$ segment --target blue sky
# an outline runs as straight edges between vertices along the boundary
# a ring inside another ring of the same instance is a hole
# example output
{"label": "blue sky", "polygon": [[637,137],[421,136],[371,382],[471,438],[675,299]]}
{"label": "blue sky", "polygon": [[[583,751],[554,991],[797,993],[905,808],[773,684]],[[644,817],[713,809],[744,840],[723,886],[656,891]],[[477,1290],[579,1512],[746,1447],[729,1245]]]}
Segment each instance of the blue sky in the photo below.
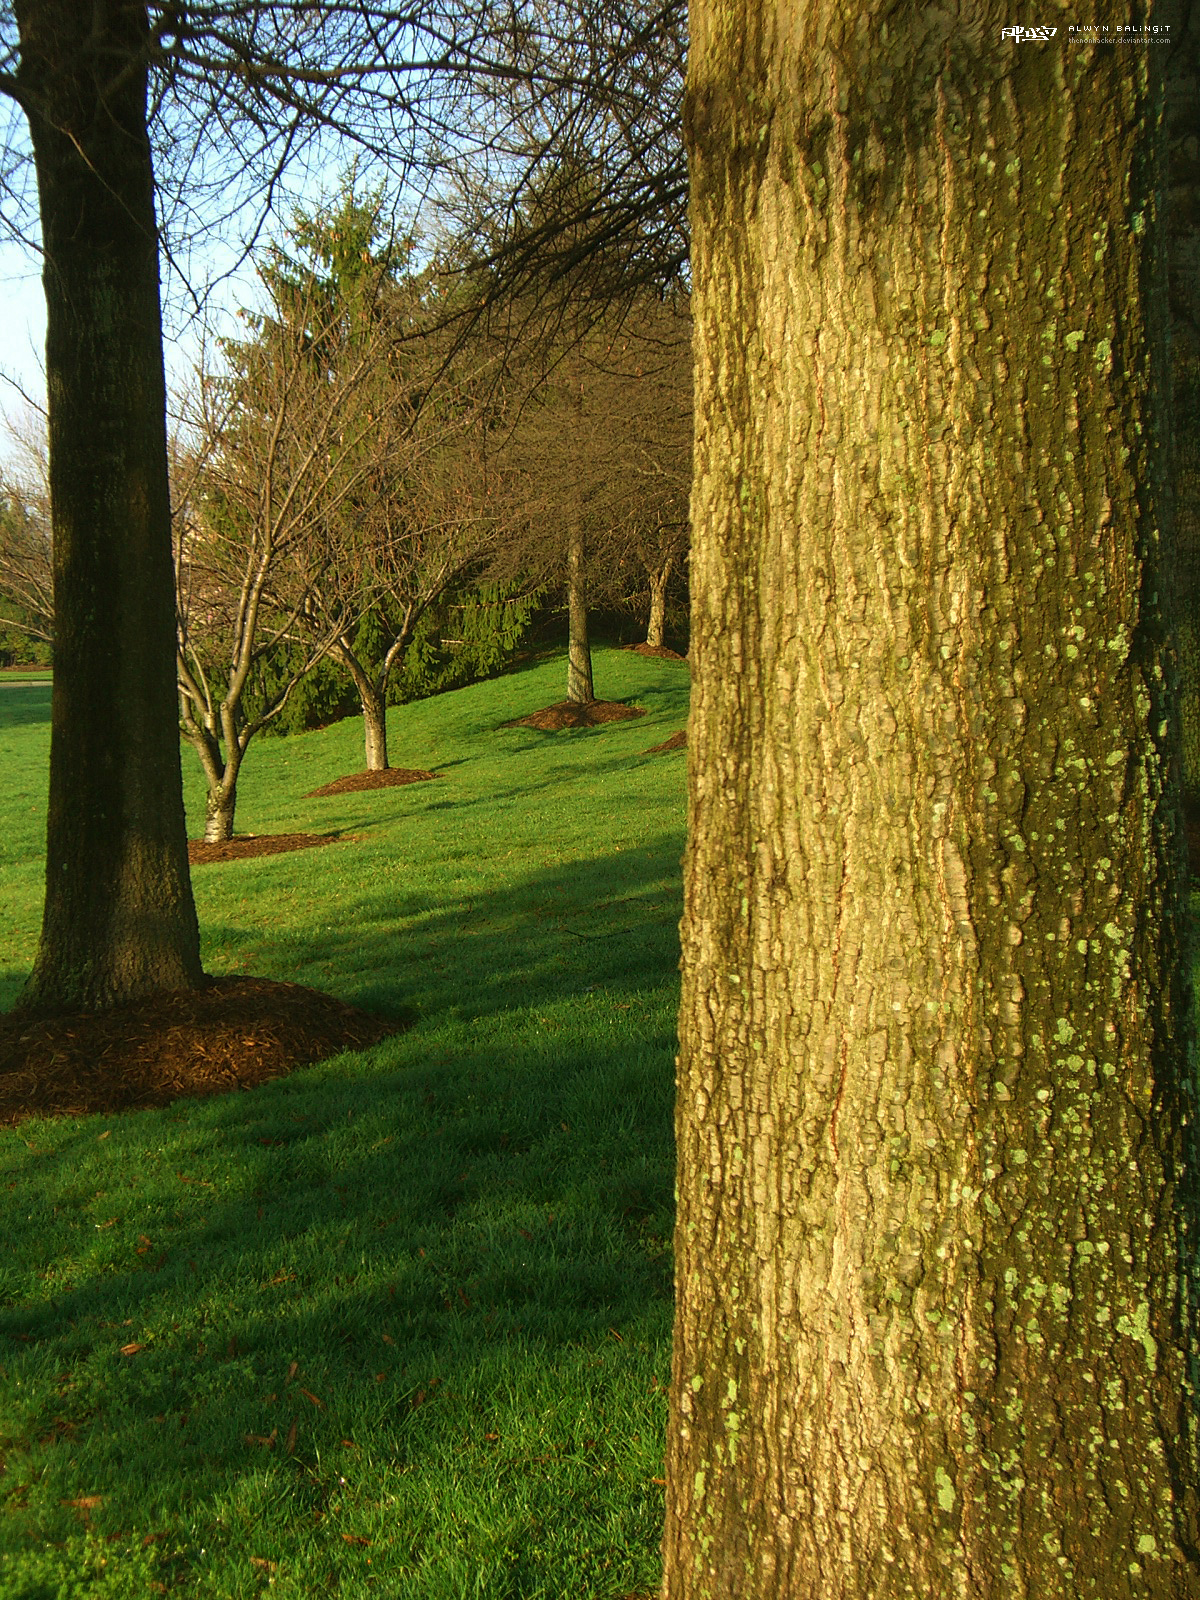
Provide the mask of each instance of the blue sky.
{"label": "blue sky", "polygon": [[[24,389],[44,402],[44,383],[42,373],[42,355],[45,327],[45,312],[38,258],[10,243],[0,245],[0,303],[4,306],[0,320],[0,372],[21,384]],[[19,403],[19,398],[7,382],[0,386],[0,400],[6,413]]]}

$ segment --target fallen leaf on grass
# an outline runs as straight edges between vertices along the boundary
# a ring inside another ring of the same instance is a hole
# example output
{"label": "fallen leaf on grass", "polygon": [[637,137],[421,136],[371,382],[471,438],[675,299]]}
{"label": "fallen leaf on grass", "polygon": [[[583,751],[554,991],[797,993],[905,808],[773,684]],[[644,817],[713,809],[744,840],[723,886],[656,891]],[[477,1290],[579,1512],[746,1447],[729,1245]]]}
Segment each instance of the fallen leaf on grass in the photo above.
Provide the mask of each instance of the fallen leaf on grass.
{"label": "fallen leaf on grass", "polygon": [[278,1429],[273,1429],[271,1434],[267,1436],[248,1434],[244,1436],[246,1443],[265,1447],[269,1449],[274,1447],[278,1436]]}
{"label": "fallen leaf on grass", "polygon": [[98,1141],[101,1141],[110,1138],[110,1130],[106,1130],[98,1136]]}
{"label": "fallen leaf on grass", "polygon": [[73,1509],[81,1522],[87,1527],[91,1527],[91,1512],[102,1506],[103,1498],[100,1494],[61,1500],[62,1505]]}
{"label": "fallen leaf on grass", "polygon": [[299,1387],[299,1392],[311,1403],[316,1407],[320,1409],[325,1409],[325,1402],[314,1394],[302,1387]]}
{"label": "fallen leaf on grass", "polygon": [[287,1433],[285,1444],[285,1451],[288,1456],[293,1455],[295,1449],[298,1426],[294,1419]]}
{"label": "fallen leaf on grass", "polygon": [[94,1225],[99,1232],[115,1225],[119,1218],[114,1217],[102,1223]]}
{"label": "fallen leaf on grass", "polygon": [[120,1347],[120,1354],[127,1357],[132,1356],[148,1348],[148,1344],[134,1341]]}
{"label": "fallen leaf on grass", "polygon": [[143,1255],[149,1251],[152,1247],[152,1242],[147,1235],[143,1234],[138,1236],[139,1241],[137,1251],[138,1255]]}
{"label": "fallen leaf on grass", "polygon": [[342,1439],[340,1442],[343,1447],[351,1449],[357,1449],[358,1447],[354,1441],[350,1439]]}
{"label": "fallen leaf on grass", "polygon": [[142,1547],[146,1548],[159,1541],[166,1539],[168,1536],[168,1531],[161,1531],[159,1532],[145,1535],[142,1541]]}
{"label": "fallen leaf on grass", "polygon": [[665,1486],[667,1481],[665,1477],[654,1477],[650,1480],[654,1485]]}
{"label": "fallen leaf on grass", "polygon": [[382,1340],[385,1344],[394,1345],[395,1341],[392,1337],[385,1333],[381,1335]]}
{"label": "fallen leaf on grass", "polygon": [[341,1537],[346,1542],[352,1545],[359,1546],[368,1546],[373,1542],[368,1538],[360,1537],[347,1533],[343,1533]]}
{"label": "fallen leaf on grass", "polygon": [[286,1377],[285,1383],[290,1383],[295,1377],[298,1372],[298,1361],[293,1361],[289,1366]]}
{"label": "fallen leaf on grass", "polygon": [[255,1567],[269,1572],[273,1572],[277,1570],[277,1563],[267,1559],[252,1556],[250,1559],[250,1564]]}

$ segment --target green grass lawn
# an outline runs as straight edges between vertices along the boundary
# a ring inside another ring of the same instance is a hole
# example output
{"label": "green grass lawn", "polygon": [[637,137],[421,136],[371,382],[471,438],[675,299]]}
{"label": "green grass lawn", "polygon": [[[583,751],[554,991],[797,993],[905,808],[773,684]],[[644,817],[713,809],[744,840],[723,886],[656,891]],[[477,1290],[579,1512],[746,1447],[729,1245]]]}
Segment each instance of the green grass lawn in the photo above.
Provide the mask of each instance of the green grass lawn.
{"label": "green grass lawn", "polygon": [[[358,722],[251,746],[238,809],[239,832],[340,831],[331,847],[194,870],[207,969],[299,981],[367,1006],[416,1012],[410,1032],[249,1092],[116,1117],[30,1122],[0,1135],[5,1250],[0,1257],[0,1594],[7,1600],[71,1600],[75,1597],[389,1595],[401,1600],[607,1600],[656,1585],[670,1324],[671,1114],[686,756],[642,753],[685,724],[687,668],[619,651],[596,652],[597,693],[646,707],[645,719],[556,734],[496,725],[563,698],[564,663],[557,660],[389,714],[392,762],[441,772],[437,782],[311,801],[303,793],[363,764]],[[11,1005],[32,959],[40,914],[49,688],[31,684],[0,691],[0,1006]],[[191,833],[199,834],[203,795],[194,755],[183,751]]]}

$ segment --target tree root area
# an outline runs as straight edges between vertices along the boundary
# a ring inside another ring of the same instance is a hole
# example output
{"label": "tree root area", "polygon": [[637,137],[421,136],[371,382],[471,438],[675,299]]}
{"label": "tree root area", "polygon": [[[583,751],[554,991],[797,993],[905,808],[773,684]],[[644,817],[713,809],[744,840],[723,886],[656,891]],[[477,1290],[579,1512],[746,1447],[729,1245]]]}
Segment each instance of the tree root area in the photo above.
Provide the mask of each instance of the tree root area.
{"label": "tree root area", "polygon": [[202,840],[188,840],[189,863],[193,865],[215,863],[318,847],[332,844],[341,836],[336,833],[321,834],[291,833],[287,834],[256,836],[252,835],[236,836],[230,840],[212,843]]}
{"label": "tree root area", "polygon": [[381,770],[356,772],[336,779],[306,794],[305,798],[325,797],[345,793],[372,790],[432,780],[441,776],[437,773],[421,770],[389,767]]}
{"label": "tree root area", "polygon": [[645,716],[644,710],[617,702],[598,701],[580,702],[566,700],[520,718],[503,723],[502,727],[528,726],[548,731],[591,726]]}
{"label": "tree root area", "polygon": [[668,647],[662,646],[655,646],[642,642],[629,645],[622,647],[626,650],[648,656],[683,662],[687,661],[688,657]]}
{"label": "tree root area", "polygon": [[680,730],[665,741],[648,749],[645,753],[662,753],[687,747],[687,730]]}
{"label": "tree root area", "polygon": [[13,1126],[29,1116],[78,1116],[164,1106],[174,1101],[248,1089],[348,1049],[362,1049],[402,1030],[409,1024],[368,1014],[331,996],[294,984],[247,977],[213,979],[197,990],[170,992],[108,1011],[42,1018],[0,1016],[0,1126]]}

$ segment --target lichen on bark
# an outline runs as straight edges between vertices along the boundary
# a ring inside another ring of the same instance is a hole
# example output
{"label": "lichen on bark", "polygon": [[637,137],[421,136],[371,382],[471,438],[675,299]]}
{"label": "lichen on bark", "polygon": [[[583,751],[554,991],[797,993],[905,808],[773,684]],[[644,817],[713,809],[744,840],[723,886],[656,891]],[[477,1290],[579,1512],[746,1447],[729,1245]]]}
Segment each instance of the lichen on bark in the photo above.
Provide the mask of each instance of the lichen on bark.
{"label": "lichen on bark", "polygon": [[693,7],[687,123],[692,180],[697,419],[691,574],[694,671],[678,1089],[677,1317],[665,1544],[666,1600],[1099,1597],[1200,1595],[1193,1395],[1196,1168],[1174,764],[1177,734],[1158,599],[1161,543],[1169,527],[1166,301],[1161,225],[1161,88],[1151,52],[1004,41],[999,8],[916,13],[706,2]]}

